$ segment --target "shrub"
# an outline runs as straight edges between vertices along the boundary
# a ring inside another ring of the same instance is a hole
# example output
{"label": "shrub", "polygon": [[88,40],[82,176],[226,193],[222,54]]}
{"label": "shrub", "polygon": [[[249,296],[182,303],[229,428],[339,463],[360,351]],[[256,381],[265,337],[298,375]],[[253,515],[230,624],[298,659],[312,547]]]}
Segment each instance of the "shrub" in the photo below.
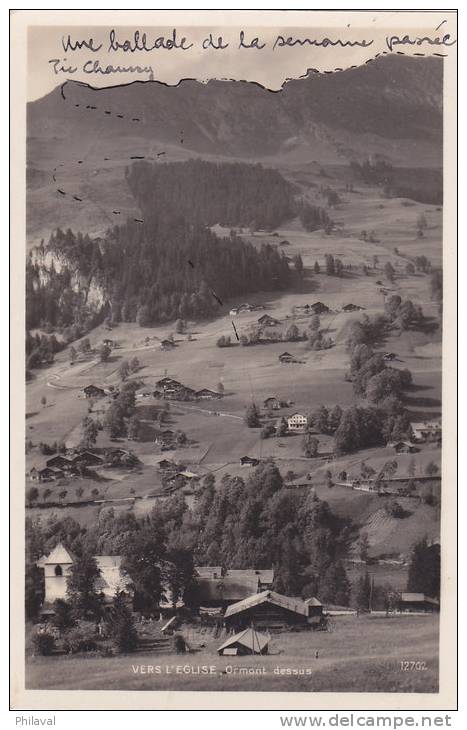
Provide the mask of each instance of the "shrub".
{"label": "shrub", "polygon": [[34,652],[38,654],[43,656],[47,656],[51,655],[55,646],[55,639],[52,633],[46,630],[40,630],[33,636],[32,643],[33,641]]}
{"label": "shrub", "polygon": [[186,643],[184,638],[183,635],[179,634],[175,634],[173,638],[174,648],[177,654],[181,654],[186,652]]}
{"label": "shrub", "polygon": [[94,622],[80,621],[75,628],[68,630],[64,638],[64,648],[67,653],[72,653],[95,651],[98,647],[98,637],[95,630],[95,626]]}

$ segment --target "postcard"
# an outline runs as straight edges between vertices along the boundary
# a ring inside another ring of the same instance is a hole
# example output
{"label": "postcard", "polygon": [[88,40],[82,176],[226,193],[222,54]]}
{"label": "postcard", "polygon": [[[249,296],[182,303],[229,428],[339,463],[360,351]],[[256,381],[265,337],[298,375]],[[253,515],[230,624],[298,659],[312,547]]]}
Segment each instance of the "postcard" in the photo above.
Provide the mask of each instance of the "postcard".
{"label": "postcard", "polygon": [[11,515],[12,708],[40,709],[456,708],[456,661],[456,78],[457,20],[456,11],[200,11],[20,10],[12,12],[12,386],[13,390]]}

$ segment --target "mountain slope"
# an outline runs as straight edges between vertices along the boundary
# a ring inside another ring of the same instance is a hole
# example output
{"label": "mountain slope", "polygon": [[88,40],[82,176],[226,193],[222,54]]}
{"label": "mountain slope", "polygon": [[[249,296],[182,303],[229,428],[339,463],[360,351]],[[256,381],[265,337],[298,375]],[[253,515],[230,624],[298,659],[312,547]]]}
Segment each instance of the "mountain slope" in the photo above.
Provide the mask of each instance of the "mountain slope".
{"label": "mountain slope", "polygon": [[[135,82],[129,85],[96,90],[78,82],[67,82],[46,96],[28,105],[28,233],[33,239],[58,225],[87,225],[94,233],[109,224],[104,213],[109,206],[118,205],[124,215],[137,215],[138,211],[123,180],[123,169],[135,155],[156,159],[161,152],[165,159],[183,159],[194,156],[251,160],[265,159],[272,166],[315,160],[332,163],[365,158],[370,154],[380,154],[397,164],[416,166],[441,166],[442,144],[442,59],[386,56],[360,67],[333,74],[310,74],[304,78],[287,82],[280,92],[271,92],[254,83],[212,80],[205,84],[192,80],[183,80],[175,88],[156,82]],[[66,185],[76,196],[93,199],[85,213],[68,200],[61,200],[57,188],[65,189]]]}

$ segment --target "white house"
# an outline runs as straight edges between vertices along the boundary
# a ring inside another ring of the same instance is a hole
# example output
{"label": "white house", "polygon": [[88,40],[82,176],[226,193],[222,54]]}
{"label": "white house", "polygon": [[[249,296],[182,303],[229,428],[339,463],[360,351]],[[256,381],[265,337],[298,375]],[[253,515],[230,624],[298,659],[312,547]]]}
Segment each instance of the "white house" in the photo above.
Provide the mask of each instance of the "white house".
{"label": "white house", "polygon": [[417,441],[434,441],[441,440],[442,427],[440,421],[428,421],[426,422],[412,422],[411,426],[414,436]]}
{"label": "white house", "polygon": [[302,432],[305,430],[307,423],[307,417],[303,415],[298,413],[294,413],[289,417],[287,418],[288,430],[295,432]]}

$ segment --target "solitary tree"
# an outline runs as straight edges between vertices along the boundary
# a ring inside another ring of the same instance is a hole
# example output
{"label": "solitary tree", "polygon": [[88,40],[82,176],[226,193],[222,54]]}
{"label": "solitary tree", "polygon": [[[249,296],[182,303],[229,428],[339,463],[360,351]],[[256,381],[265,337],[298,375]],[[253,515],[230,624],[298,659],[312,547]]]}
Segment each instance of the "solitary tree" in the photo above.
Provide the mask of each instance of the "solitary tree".
{"label": "solitary tree", "polygon": [[127,378],[130,373],[130,368],[129,364],[127,360],[123,360],[120,365],[118,371],[119,376],[122,381],[123,381]]}
{"label": "solitary tree", "polygon": [[302,444],[303,452],[306,458],[315,458],[318,454],[319,440],[308,433],[305,433]]}
{"label": "solitary tree", "polygon": [[109,345],[105,343],[99,348],[99,357],[101,362],[106,362],[109,358],[111,353],[111,349]]}
{"label": "solitary tree", "polygon": [[370,604],[371,598],[371,594],[372,590],[371,581],[368,571],[366,571],[364,575],[359,580],[357,586],[357,593],[356,598],[358,607],[362,609],[367,609],[371,608]]}
{"label": "solitary tree", "polygon": [[388,260],[385,265],[384,270],[386,278],[392,283],[394,281],[395,277],[395,272],[394,268],[390,262]]}
{"label": "solitary tree", "polygon": [[82,434],[81,439],[81,444],[84,448],[88,449],[95,445],[99,429],[97,422],[88,416],[86,416],[83,420],[81,424],[81,430]]}
{"label": "solitary tree", "polygon": [[245,420],[246,423],[249,428],[256,428],[260,426],[260,421],[258,409],[255,403],[251,403],[246,409]]}

